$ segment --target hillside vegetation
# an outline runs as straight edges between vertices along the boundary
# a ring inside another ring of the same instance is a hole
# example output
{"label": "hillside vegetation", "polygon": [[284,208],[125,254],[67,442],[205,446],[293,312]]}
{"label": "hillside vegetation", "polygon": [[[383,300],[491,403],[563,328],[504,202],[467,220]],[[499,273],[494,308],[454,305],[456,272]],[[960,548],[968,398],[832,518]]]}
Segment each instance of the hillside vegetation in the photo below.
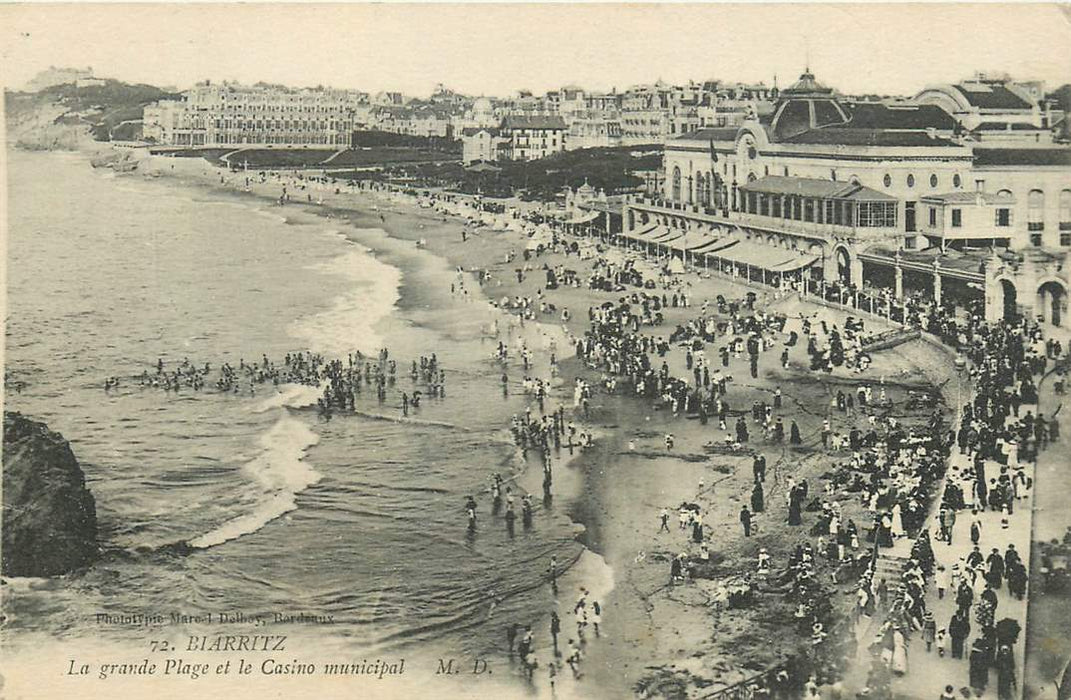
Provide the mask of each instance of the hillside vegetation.
{"label": "hillside vegetation", "polygon": [[108,141],[114,139],[127,139],[141,135],[136,124],[127,123],[141,120],[144,107],[157,100],[178,98],[180,96],[150,85],[125,83],[107,79],[103,84],[78,87],[73,83],[53,86],[35,93],[5,91],[4,100],[8,132],[14,135],[17,145],[27,148],[64,149],[75,148],[81,140]]}

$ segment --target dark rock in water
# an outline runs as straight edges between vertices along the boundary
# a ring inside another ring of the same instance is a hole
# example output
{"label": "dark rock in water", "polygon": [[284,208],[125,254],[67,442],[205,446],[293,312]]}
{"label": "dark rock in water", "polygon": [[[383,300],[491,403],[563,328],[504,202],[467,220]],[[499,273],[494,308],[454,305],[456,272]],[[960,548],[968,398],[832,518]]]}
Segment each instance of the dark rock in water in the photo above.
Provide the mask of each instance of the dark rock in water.
{"label": "dark rock in water", "polygon": [[96,509],[93,497],[85,485],[85,477],[67,441],[42,423],[31,420],[16,412],[5,412],[3,428],[3,514],[1,570],[4,575],[44,577],[64,574],[90,564],[98,554]]}

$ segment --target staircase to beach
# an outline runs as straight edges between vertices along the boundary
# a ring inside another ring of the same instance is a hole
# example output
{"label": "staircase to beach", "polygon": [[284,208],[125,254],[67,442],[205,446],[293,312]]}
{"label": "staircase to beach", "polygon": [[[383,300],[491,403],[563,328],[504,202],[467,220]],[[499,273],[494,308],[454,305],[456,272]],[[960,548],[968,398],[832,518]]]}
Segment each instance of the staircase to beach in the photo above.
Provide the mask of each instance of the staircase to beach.
{"label": "staircase to beach", "polygon": [[879,554],[875,564],[875,574],[874,579],[876,584],[884,579],[890,597],[898,593],[902,585],[902,575],[910,559],[897,553],[897,547],[890,550],[884,550]]}

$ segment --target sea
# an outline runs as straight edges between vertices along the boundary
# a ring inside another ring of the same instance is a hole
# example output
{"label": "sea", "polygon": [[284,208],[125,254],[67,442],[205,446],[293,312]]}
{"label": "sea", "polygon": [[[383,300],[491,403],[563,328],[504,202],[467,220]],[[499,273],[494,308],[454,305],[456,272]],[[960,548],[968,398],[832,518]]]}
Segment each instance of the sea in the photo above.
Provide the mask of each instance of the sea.
{"label": "sea", "polygon": [[[565,492],[546,505],[541,500],[539,465],[525,461],[509,436],[509,418],[526,407],[519,388],[504,394],[493,353],[500,339],[517,347],[522,337],[543,364],[555,338],[551,329],[511,327],[478,293],[451,295],[458,270],[411,242],[242,194],[93,168],[82,154],[9,152],[8,205],[5,407],[46,423],[69,440],[96,501],[103,556],[85,571],[50,579],[5,579],[3,641],[8,649],[51,643],[91,646],[97,640],[144,645],[143,625],[101,625],[100,616],[236,614],[269,620],[277,613],[329,618],[331,623],[278,623],[270,630],[303,636],[307,654],[320,642],[353,658],[448,654],[503,658],[507,624],[532,624],[543,639],[550,609],[572,610],[552,593],[544,575],[551,557],[574,566],[561,586],[608,577],[601,561],[580,544],[571,506],[583,487],[578,475],[554,475]],[[366,390],[355,414],[320,415],[316,387],[256,385],[254,392],[220,393],[211,386],[221,363],[283,362],[284,354],[309,351],[343,359],[357,351],[373,357],[384,347],[398,364],[398,379],[383,404]],[[493,473],[502,474],[517,492],[536,492],[534,525],[508,534],[501,517],[492,516],[487,488]],[[446,372],[446,398],[427,398],[403,419],[399,394],[411,387],[409,364],[434,353]],[[213,368],[208,388],[171,392],[139,384],[139,376],[186,361]],[[217,625],[173,624],[170,619],[156,630],[166,638],[220,631]],[[479,528],[469,535],[463,502],[470,493],[479,500]],[[257,626],[237,624],[226,631],[257,633]],[[108,377],[119,377],[120,387],[104,390]]]}

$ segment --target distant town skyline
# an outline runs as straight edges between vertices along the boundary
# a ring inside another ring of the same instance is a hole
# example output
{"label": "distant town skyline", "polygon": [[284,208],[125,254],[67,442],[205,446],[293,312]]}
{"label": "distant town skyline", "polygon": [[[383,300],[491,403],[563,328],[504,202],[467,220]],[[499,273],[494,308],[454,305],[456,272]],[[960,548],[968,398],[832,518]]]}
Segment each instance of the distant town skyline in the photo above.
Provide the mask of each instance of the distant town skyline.
{"label": "distant town skyline", "polygon": [[674,84],[715,78],[732,81],[791,84],[808,64],[822,82],[848,94],[913,94],[928,84],[961,80],[980,70],[1045,81],[1051,89],[1071,80],[1071,9],[1053,4],[882,4],[456,5],[272,5],[11,5],[0,7],[0,75],[6,88],[18,89],[44,68],[92,66],[98,76],[184,89],[201,80],[278,83],[296,87],[323,85],[374,92],[388,90],[415,96],[427,96],[438,83],[468,95],[506,96],[524,88],[538,94],[567,85],[607,91],[662,80]]}

